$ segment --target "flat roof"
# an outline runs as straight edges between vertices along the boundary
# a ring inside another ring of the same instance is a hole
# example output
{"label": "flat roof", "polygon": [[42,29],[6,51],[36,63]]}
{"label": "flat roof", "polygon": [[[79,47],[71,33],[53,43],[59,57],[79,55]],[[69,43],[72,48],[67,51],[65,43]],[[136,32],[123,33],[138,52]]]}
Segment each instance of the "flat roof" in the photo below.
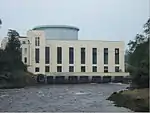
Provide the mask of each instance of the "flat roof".
{"label": "flat roof", "polygon": [[76,26],[64,25],[40,25],[42,26],[37,26],[32,29],[33,30],[39,30],[51,28],[61,28],[74,29],[78,31],[79,31],[79,28],[75,27]]}

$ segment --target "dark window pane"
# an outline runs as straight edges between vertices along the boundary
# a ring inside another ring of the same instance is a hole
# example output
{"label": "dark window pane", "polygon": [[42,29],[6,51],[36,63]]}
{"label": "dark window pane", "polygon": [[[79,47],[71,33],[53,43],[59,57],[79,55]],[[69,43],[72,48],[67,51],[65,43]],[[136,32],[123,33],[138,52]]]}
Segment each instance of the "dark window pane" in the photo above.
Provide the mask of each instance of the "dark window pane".
{"label": "dark window pane", "polygon": [[39,48],[36,48],[35,51],[35,59],[36,63],[39,63],[39,57],[40,53],[39,52]]}
{"label": "dark window pane", "polygon": [[81,48],[81,64],[85,64],[85,48]]}
{"label": "dark window pane", "polygon": [[69,47],[69,64],[74,64],[74,48],[73,47]]}
{"label": "dark window pane", "polygon": [[49,64],[50,62],[50,48],[49,47],[45,47],[45,64]]}
{"label": "dark window pane", "polygon": [[49,66],[45,66],[45,72],[49,72],[50,68],[49,70]]}
{"label": "dark window pane", "polygon": [[57,66],[57,72],[62,72],[62,66]]}
{"label": "dark window pane", "polygon": [[115,64],[119,64],[119,48],[115,48]]}
{"label": "dark window pane", "polygon": [[39,72],[39,67],[36,67],[35,70],[35,72]]}
{"label": "dark window pane", "polygon": [[27,57],[24,57],[24,63],[27,63]]}
{"label": "dark window pane", "polygon": [[35,46],[39,46],[37,44],[37,37],[35,37]]}
{"label": "dark window pane", "polygon": [[38,41],[38,46],[40,46],[40,39],[41,38],[37,37]]}
{"label": "dark window pane", "polygon": [[62,48],[61,47],[57,47],[57,64],[62,64]]}
{"label": "dark window pane", "polygon": [[97,64],[97,48],[92,48],[92,58],[93,64]]}
{"label": "dark window pane", "polygon": [[69,72],[74,72],[74,66],[69,66]]}
{"label": "dark window pane", "polygon": [[24,42],[23,40],[22,44],[26,44],[25,40]]}
{"label": "dark window pane", "polygon": [[115,72],[119,72],[119,66],[115,66]]}
{"label": "dark window pane", "polygon": [[108,64],[108,48],[104,48],[104,64]]}
{"label": "dark window pane", "polygon": [[108,72],[108,66],[104,66],[104,72]]}
{"label": "dark window pane", "polygon": [[93,66],[92,69],[93,72],[97,72],[97,66]]}
{"label": "dark window pane", "polygon": [[86,70],[85,71],[85,66],[81,66],[81,72],[85,72]]}

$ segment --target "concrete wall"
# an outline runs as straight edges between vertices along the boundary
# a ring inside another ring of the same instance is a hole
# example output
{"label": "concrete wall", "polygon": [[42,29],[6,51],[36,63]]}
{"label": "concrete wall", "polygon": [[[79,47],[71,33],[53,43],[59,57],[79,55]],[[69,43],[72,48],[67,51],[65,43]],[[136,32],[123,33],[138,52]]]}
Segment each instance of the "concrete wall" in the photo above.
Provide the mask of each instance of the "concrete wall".
{"label": "concrete wall", "polygon": [[[50,62],[49,67],[50,65],[50,71],[52,72],[56,72],[57,70],[57,66],[62,66],[63,73],[64,72],[68,72],[69,68],[69,65],[72,66],[74,66],[75,72],[81,72],[81,66],[86,66],[86,72],[92,72],[92,66],[97,66],[97,72],[104,72],[104,66],[108,66],[108,71],[111,72],[115,72],[115,66],[119,66],[123,73],[124,71],[124,42],[120,42],[102,41],[89,41],[83,40],[85,41],[80,40],[74,41],[70,41],[52,40],[46,40],[46,46],[50,47],[51,54],[50,57]],[[81,51],[80,49],[81,47],[85,47],[87,49],[85,50],[86,56],[86,63],[81,65],[80,61]],[[69,47],[74,47],[75,50],[74,55],[74,64],[69,64],[69,52]],[[63,58],[62,64],[57,64],[57,47],[62,47],[62,60]],[[92,64],[92,48],[97,48],[97,64],[95,65]],[[105,48],[108,48],[108,65],[104,65],[104,53],[103,49]],[[115,65],[115,48],[119,48],[119,65]]]}

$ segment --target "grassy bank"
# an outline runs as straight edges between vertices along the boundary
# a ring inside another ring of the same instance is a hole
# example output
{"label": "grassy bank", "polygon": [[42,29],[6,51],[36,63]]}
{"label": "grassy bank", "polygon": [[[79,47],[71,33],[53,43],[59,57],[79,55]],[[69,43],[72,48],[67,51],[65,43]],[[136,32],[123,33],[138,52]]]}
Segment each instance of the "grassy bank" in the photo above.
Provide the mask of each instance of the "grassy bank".
{"label": "grassy bank", "polygon": [[131,109],[132,111],[141,112],[148,112],[149,110],[149,88],[143,88],[145,89],[140,89],[126,90],[118,92],[114,92],[108,99],[108,100],[113,101],[114,101],[114,104],[119,107],[125,107]]}
{"label": "grassy bank", "polygon": [[4,77],[0,76],[0,89],[7,89],[18,88],[22,88],[27,86],[31,86],[36,84],[36,80],[32,77],[35,76],[31,73],[22,71],[15,71],[13,72],[8,75],[6,75],[2,76]]}

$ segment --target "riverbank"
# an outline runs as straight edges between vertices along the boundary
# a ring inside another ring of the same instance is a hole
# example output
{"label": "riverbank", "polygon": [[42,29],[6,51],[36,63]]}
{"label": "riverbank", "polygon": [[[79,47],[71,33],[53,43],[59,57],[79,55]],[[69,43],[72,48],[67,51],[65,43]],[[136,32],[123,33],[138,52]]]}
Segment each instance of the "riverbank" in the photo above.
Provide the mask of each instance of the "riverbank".
{"label": "riverbank", "polygon": [[[8,89],[19,88],[23,88],[27,86],[31,86],[36,85],[36,79],[35,79],[33,74],[28,72],[18,71],[13,72],[15,73],[10,73],[12,74],[7,77],[6,75],[6,77],[4,76],[2,77],[1,75],[0,82],[0,89]],[[9,78],[13,75],[16,75],[12,78]]]}
{"label": "riverbank", "polygon": [[114,92],[110,97],[109,96],[107,100],[114,101],[114,104],[119,107],[125,107],[131,109],[132,111],[139,112],[148,112],[149,110],[149,88],[145,88],[143,89],[132,89],[116,92]]}

